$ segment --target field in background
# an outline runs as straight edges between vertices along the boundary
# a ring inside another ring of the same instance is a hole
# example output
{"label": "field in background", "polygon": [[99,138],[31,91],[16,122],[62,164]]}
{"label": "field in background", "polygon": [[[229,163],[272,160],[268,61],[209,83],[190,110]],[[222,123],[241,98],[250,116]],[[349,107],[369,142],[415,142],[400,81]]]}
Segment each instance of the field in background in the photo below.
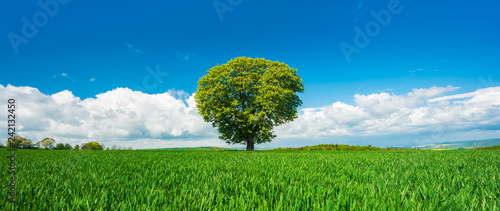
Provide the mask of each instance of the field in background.
{"label": "field in background", "polygon": [[[158,150],[118,151],[66,151],[44,150],[16,150],[17,203],[24,210],[108,210],[113,209],[128,210],[132,209],[141,210],[186,210],[190,208],[220,210],[287,210],[392,209],[445,210],[484,209],[491,210],[500,208],[500,151],[478,150],[450,151],[409,151],[405,152],[385,151],[265,151],[254,152],[236,151],[180,151]],[[7,174],[7,149],[0,149],[1,164],[0,179],[0,210],[9,210],[7,183],[11,176]]]}
{"label": "field in background", "polygon": [[500,145],[500,139],[488,139],[484,140],[480,140],[460,141],[455,141],[447,142],[432,144],[428,144],[413,146],[400,146],[397,148],[418,148],[423,149],[444,150],[461,150],[476,149],[484,147],[488,147],[493,146]]}
{"label": "field in background", "polygon": [[228,148],[218,147],[207,146],[209,147],[191,147],[173,148],[167,148],[149,149],[144,149],[147,150],[224,150],[233,151],[237,149]]}

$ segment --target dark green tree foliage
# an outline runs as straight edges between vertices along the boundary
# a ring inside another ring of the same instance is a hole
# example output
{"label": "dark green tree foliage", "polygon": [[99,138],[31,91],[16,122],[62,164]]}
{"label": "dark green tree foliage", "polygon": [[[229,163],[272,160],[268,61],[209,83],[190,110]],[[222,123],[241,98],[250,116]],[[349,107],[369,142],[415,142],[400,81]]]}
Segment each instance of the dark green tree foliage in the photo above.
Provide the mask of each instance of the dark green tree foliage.
{"label": "dark green tree foliage", "polygon": [[58,150],[63,150],[64,148],[64,144],[62,143],[60,143],[56,145],[55,149]]}
{"label": "dark green tree foliage", "polygon": [[219,138],[230,144],[247,144],[247,150],[254,150],[254,144],[270,142],[277,136],[273,134],[273,128],[294,120],[298,117],[297,108],[303,103],[295,93],[304,91],[302,80],[298,75],[296,70],[283,63],[270,61],[259,58],[255,59],[244,57],[238,57],[225,64],[216,66],[210,69],[207,74],[199,80],[195,98],[199,112],[206,122],[211,122],[213,127],[217,127],[220,134]]}
{"label": "dark green tree foliage", "polygon": [[64,146],[64,149],[69,150],[73,149],[71,148],[73,147],[69,144],[67,142]]}

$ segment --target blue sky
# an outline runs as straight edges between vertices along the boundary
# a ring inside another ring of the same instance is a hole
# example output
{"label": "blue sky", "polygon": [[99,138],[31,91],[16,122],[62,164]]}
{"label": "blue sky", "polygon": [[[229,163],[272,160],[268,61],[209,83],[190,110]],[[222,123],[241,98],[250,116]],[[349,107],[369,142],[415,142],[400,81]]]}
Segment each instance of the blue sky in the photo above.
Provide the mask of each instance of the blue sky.
{"label": "blue sky", "polygon": [[[149,94],[178,93],[182,90],[187,97],[196,91],[197,81],[212,67],[240,56],[264,58],[285,63],[297,69],[304,82],[305,92],[298,95],[303,101],[302,109],[326,107],[338,101],[350,105],[356,105],[355,95],[363,96],[384,93],[394,96],[404,96],[416,89],[452,86],[450,94],[473,93],[479,89],[498,86],[500,61],[499,57],[500,41],[499,15],[500,1],[425,1],[421,0],[351,1],[249,1],[160,1],[122,2],[43,0],[39,2],[21,0],[7,3],[0,11],[0,34],[4,35],[0,42],[0,69],[3,73],[0,83],[7,91],[7,85],[36,88],[42,96],[51,96],[66,90],[82,101],[119,88],[127,88]],[[356,47],[359,51],[347,56],[341,49],[342,43]],[[363,46],[356,46],[357,33],[355,28],[359,28],[369,40],[363,40]],[[311,145],[305,142],[284,140],[275,145]],[[369,143],[362,138],[337,138],[350,143]],[[58,134],[52,135],[76,143],[87,138],[72,138]],[[126,141],[139,140],[128,136],[115,142],[127,146]],[[36,139],[38,133],[49,132],[38,129],[26,133]],[[497,122],[491,122],[478,128],[497,128]],[[390,14],[390,19],[383,15],[381,23],[373,14]],[[484,138],[494,136],[495,130],[485,129],[488,134]],[[191,133],[180,128],[183,137],[190,137]],[[336,135],[329,135],[318,139],[318,143]],[[146,138],[162,140],[170,137],[163,136]],[[410,140],[390,144],[413,144]],[[188,141],[176,143],[182,145],[196,144]],[[156,78],[150,72],[162,73]],[[472,129],[459,130],[464,133]]]}

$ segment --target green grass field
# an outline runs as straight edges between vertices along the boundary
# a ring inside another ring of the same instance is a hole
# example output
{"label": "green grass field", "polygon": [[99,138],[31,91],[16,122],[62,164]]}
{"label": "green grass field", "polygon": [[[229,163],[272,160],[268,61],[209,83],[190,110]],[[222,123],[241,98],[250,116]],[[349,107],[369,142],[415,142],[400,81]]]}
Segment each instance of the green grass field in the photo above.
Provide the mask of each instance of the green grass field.
{"label": "green grass field", "polygon": [[[479,209],[500,210],[500,151],[476,150],[452,151],[414,151],[402,152],[380,151],[265,151],[257,152],[235,151],[180,151],[158,150],[122,151],[88,151],[16,150],[17,203],[20,210],[210,210],[402,210],[475,210]],[[8,173],[7,149],[0,149],[1,161],[1,171],[0,210],[10,210],[14,209],[8,201],[8,183],[11,177]]]}

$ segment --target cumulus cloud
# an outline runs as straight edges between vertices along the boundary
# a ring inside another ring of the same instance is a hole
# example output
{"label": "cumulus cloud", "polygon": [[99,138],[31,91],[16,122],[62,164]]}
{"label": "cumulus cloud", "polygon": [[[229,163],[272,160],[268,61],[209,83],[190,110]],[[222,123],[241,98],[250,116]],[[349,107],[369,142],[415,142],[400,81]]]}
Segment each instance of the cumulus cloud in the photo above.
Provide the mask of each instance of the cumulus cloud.
{"label": "cumulus cloud", "polygon": [[[280,126],[277,131],[279,137],[292,139],[305,138],[347,137],[352,138],[374,138],[385,135],[414,136],[421,134],[437,133],[443,130],[465,132],[474,130],[475,132],[493,129],[500,136],[499,130],[500,120],[500,87],[487,88],[468,93],[444,96],[441,95],[456,91],[458,87],[446,86],[448,87],[433,87],[425,89],[416,89],[405,95],[396,95],[382,92],[368,95],[354,95],[355,105],[350,105],[340,102],[336,102],[331,105],[320,108],[310,109],[303,109],[298,119],[287,125]],[[479,139],[485,137],[475,137]],[[454,101],[459,99],[463,101]]]}
{"label": "cumulus cloud", "polygon": [[[18,128],[19,134],[38,141],[46,137],[52,137],[58,140],[75,144],[94,140],[113,143],[128,141],[147,140],[153,144],[153,140],[161,140],[165,143],[176,141],[186,142],[201,141],[207,138],[217,137],[216,132],[209,123],[205,123],[197,113],[194,100],[194,95],[189,96],[186,92],[172,90],[162,94],[146,94],[126,88],[119,88],[100,94],[95,97],[82,100],[73,95],[71,91],[66,90],[50,95],[43,94],[38,89],[30,87],[17,87],[9,85],[5,87],[0,84],[0,94],[2,102],[7,102],[8,96],[15,98],[17,103]],[[5,118],[1,122],[5,123]],[[216,143],[211,145],[221,145]]]}
{"label": "cumulus cloud", "polygon": [[[118,88],[83,100],[66,90],[50,95],[42,93],[37,88],[8,85],[4,86],[0,85],[0,99],[3,104],[11,97],[16,98],[18,133],[35,141],[48,137],[54,138],[59,142],[77,144],[89,141],[103,141],[107,146],[116,145],[140,148],[194,146],[225,146],[224,142],[217,139],[217,131],[208,123],[204,122],[198,114],[194,99],[194,94],[173,90],[159,94],[147,94],[125,88]],[[304,108],[300,110],[298,119],[288,124],[275,128],[278,138],[272,142],[271,146],[310,145],[310,141],[316,140],[320,143],[325,140],[343,140],[348,143],[374,144],[379,140],[391,138],[402,140],[423,139],[444,141],[454,138],[470,139],[475,138],[488,138],[500,134],[500,87],[483,88],[469,93],[453,94],[459,87],[448,86],[414,89],[405,95],[397,95],[384,92],[367,95],[355,94],[353,105],[340,102],[318,108]],[[0,120],[0,124],[7,125],[5,117]],[[6,141],[6,132],[0,138]],[[355,142],[363,139],[366,142]]]}

